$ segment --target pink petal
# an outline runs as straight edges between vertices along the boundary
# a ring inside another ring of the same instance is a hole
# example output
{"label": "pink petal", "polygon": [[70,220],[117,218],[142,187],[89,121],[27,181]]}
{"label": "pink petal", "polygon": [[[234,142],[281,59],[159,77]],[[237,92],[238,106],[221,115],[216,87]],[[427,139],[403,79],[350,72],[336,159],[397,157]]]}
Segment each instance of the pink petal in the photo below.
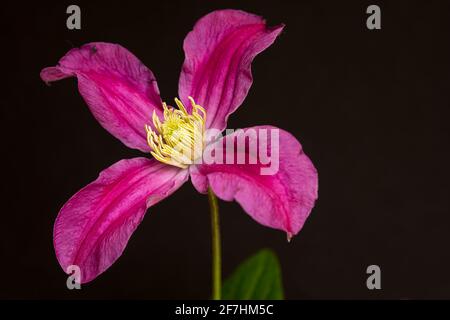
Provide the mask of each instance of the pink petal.
{"label": "pink petal", "polygon": [[192,96],[196,102],[205,108],[207,112],[207,128],[224,129],[229,115],[239,107],[245,98],[252,83],[251,64],[254,57],[271,45],[282,30],[283,26],[271,28],[266,27],[265,22],[261,17],[238,10],[222,10],[212,12],[199,20],[184,41],[185,59],[179,82],[179,95],[188,106],[187,97]]}
{"label": "pink petal", "polygon": [[[220,199],[227,201],[236,200],[251,217],[263,225],[285,231],[289,237],[299,232],[310,213],[318,196],[318,176],[315,167],[303,151],[299,142],[288,132],[279,129],[279,161],[278,170],[274,170],[272,175],[261,175],[261,168],[270,166],[270,164],[263,165],[260,158],[252,157],[256,160],[256,164],[249,164],[249,159],[253,153],[249,153],[248,139],[245,151],[234,147],[234,155],[228,159],[234,159],[234,164],[226,164],[225,149],[224,150],[223,164],[200,164],[189,168],[193,185],[200,193],[206,193],[209,185]],[[236,132],[218,141],[218,145],[225,147],[225,140],[230,138],[232,145],[238,141]],[[252,128],[260,135],[261,129],[272,130],[278,128],[267,126],[244,128],[245,134]],[[247,160],[245,164],[236,164],[238,154],[245,154]],[[264,152],[271,149],[272,144],[269,133],[263,137],[267,137],[267,148],[262,148]],[[258,136],[253,145],[262,145],[262,139]],[[267,153],[274,161],[275,147],[274,152]]]}
{"label": "pink petal", "polygon": [[101,172],[98,178],[75,194],[62,208],[56,220],[54,228],[54,244],[58,261],[66,273],[69,265],[78,265],[81,270],[81,283],[89,282],[109,267],[122,253],[130,237],[141,221],[145,213],[146,209],[168,196],[180,187],[188,178],[188,170],[181,170],[175,167],[168,166],[157,161],[144,158],[135,158],[127,160],[122,160],[118,162]]}
{"label": "pink petal", "polygon": [[81,47],[70,50],[59,62],[57,66],[45,68],[41,72],[41,77],[46,83],[73,76],[77,77],[79,90],[95,117],[105,129],[129,147],[145,151],[149,150],[146,140],[146,133],[144,125],[151,122],[151,116],[154,109],[161,110],[161,101],[156,81],[152,72],[128,50],[117,44],[103,43],[89,43]]}

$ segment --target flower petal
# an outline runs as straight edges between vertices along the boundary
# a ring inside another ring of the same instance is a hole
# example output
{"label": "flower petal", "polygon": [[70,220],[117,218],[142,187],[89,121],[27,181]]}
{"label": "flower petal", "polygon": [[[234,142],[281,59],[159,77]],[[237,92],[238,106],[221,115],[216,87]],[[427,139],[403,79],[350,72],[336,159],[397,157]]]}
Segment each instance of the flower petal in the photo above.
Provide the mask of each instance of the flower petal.
{"label": "flower petal", "polygon": [[58,261],[66,273],[69,265],[77,265],[81,271],[81,283],[89,282],[108,268],[122,253],[130,237],[141,221],[145,213],[146,209],[168,196],[180,187],[188,178],[188,170],[181,170],[175,167],[165,165],[157,161],[144,158],[134,158],[127,160],[122,160],[118,162],[101,172],[98,178],[75,194],[62,208],[56,220],[54,228],[54,244]]}
{"label": "flower petal", "polygon": [[43,69],[40,75],[46,83],[73,76],[77,77],[79,90],[94,116],[106,130],[119,139],[128,147],[138,149],[145,152],[149,150],[146,140],[145,124],[150,123],[153,110],[162,111],[161,101],[155,77],[149,69],[131,53],[120,45],[107,43],[89,43],[81,47],[70,50],[59,62],[57,66]]}
{"label": "flower petal", "polygon": [[[204,156],[203,163],[190,168],[191,179],[194,186],[200,193],[206,193],[209,186],[220,199],[227,201],[236,200],[251,217],[263,225],[286,231],[289,238],[299,232],[310,213],[318,196],[318,177],[316,169],[308,157],[304,153],[300,144],[290,133],[270,126],[259,126],[244,129],[240,133],[236,132],[218,140],[215,146],[217,155],[223,153],[223,164],[218,160],[211,164],[207,164]],[[246,138],[245,150],[239,142],[241,137]],[[242,164],[237,164],[240,156],[247,160]],[[262,160],[261,154],[267,155],[266,160]],[[232,146],[233,154],[226,146]],[[250,146],[257,148],[253,152]],[[278,139],[274,133],[278,133]],[[252,165],[250,158],[254,161]],[[235,164],[226,164],[231,162]]]}
{"label": "flower petal", "polygon": [[213,128],[221,130],[225,129],[228,116],[238,108],[246,97],[252,83],[251,64],[254,57],[271,45],[282,30],[284,26],[279,26],[272,28],[267,28],[264,21],[261,17],[238,10],[221,10],[210,13],[199,20],[184,41],[185,59],[179,81],[179,96],[186,105],[190,105],[187,100],[187,96],[192,96],[196,102],[205,108],[207,112],[207,128]]}

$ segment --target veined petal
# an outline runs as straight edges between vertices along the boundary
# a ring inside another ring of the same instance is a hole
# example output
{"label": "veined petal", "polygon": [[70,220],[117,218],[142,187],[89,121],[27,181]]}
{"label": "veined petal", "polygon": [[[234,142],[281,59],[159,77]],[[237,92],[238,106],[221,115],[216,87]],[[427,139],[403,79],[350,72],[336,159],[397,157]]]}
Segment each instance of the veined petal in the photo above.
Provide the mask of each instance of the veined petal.
{"label": "veined petal", "polygon": [[108,268],[122,253],[130,237],[141,221],[145,213],[146,209],[170,195],[182,185],[188,178],[188,171],[166,165],[152,159],[140,158],[127,159],[118,162],[101,172],[98,178],[75,194],[62,208],[56,220],[54,228],[54,244],[58,261],[66,273],[69,265],[77,265],[81,271],[81,283],[89,282]]}
{"label": "veined petal", "polygon": [[[191,179],[194,186],[200,193],[206,193],[209,185],[220,199],[227,201],[236,200],[251,217],[263,225],[285,231],[289,238],[299,232],[310,213],[318,196],[318,177],[316,169],[308,157],[304,153],[300,144],[290,133],[270,126],[259,126],[244,129],[241,133],[246,142],[245,149],[239,141],[240,137],[238,131],[217,141],[216,145],[222,149],[213,148],[219,153],[223,153],[222,159],[211,164],[203,160],[203,164],[199,164],[190,168]],[[272,140],[272,130],[278,130],[278,140]],[[246,163],[238,164],[238,157],[244,158]],[[233,155],[225,145],[233,146]],[[261,153],[268,156],[263,163]],[[256,151],[251,151],[250,145],[254,146]],[[250,132],[255,133],[253,137]],[[219,164],[221,160],[224,164]],[[265,172],[262,168],[266,168]]]}
{"label": "veined petal", "polygon": [[145,124],[151,122],[151,116],[154,109],[159,113],[163,110],[155,77],[151,71],[128,50],[117,44],[103,43],[89,43],[81,47],[70,50],[59,62],[57,66],[45,68],[41,72],[41,77],[46,83],[73,76],[77,77],[79,90],[94,116],[106,130],[124,143],[128,147],[138,149],[145,152],[149,150],[146,140]]}
{"label": "veined petal", "polygon": [[225,129],[228,116],[238,108],[246,97],[252,83],[251,64],[255,56],[271,45],[282,30],[283,26],[268,28],[261,17],[238,10],[221,10],[210,13],[199,20],[184,41],[185,60],[182,69],[179,82],[179,97],[189,106],[187,99],[189,95],[207,111],[207,128],[213,128],[221,130]]}

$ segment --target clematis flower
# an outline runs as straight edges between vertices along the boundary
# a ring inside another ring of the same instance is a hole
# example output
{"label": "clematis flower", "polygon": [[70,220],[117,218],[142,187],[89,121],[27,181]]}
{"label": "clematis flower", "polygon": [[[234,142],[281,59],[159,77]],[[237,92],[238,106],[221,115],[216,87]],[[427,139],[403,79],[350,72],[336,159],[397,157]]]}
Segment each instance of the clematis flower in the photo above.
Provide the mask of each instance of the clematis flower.
{"label": "clematis flower", "polygon": [[[238,10],[222,10],[210,13],[199,20],[184,41],[185,58],[179,81],[179,97],[176,101],[177,109],[162,103],[154,74],[131,53],[120,45],[107,43],[90,43],[69,51],[56,66],[43,69],[40,77],[47,83],[70,77],[77,77],[79,91],[96,119],[104,128],[128,147],[142,151],[147,156],[119,161],[101,172],[98,178],[73,195],[59,212],[54,227],[54,243],[57,259],[66,273],[69,266],[76,265],[81,269],[83,283],[91,281],[115,262],[122,253],[130,237],[140,223],[148,209],[174,192],[190,178],[197,191],[205,195],[209,187],[223,201],[237,201],[252,218],[263,225],[284,231],[290,236],[299,233],[317,198],[318,176],[313,164],[303,151],[300,143],[289,133],[279,129],[279,169],[275,174],[262,176],[258,170],[263,164],[214,164],[195,163],[192,158],[181,156],[174,147],[175,142],[181,142],[186,149],[192,148],[195,134],[202,134],[208,129],[224,130],[229,116],[242,104],[252,83],[251,64],[254,57],[272,44],[284,26],[268,27],[261,17]],[[269,125],[243,129],[248,130],[275,129]]]}

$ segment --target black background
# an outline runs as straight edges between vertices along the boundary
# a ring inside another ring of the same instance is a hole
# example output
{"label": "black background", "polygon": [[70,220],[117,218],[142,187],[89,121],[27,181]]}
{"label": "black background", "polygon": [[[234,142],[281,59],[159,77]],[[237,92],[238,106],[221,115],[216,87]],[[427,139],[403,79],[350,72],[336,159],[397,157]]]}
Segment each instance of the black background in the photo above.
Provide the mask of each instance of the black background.
{"label": "black background", "polygon": [[[208,298],[210,291],[210,234],[207,198],[197,193],[189,182],[171,197],[152,208],[130,241],[122,257],[106,272],[77,292],[66,290],[66,277],[55,258],[52,242],[52,224],[59,209],[72,194],[97,177],[99,172],[118,160],[142,155],[125,147],[97,124],[77,91],[75,79],[60,81],[49,87],[40,80],[39,73],[43,67],[54,65],[71,47],[94,41],[117,42],[130,50],[155,73],[163,100],[170,101],[176,96],[179,73],[183,60],[182,41],[197,19],[215,9],[236,8],[263,15],[270,25],[285,23],[286,29],[275,44],[255,59],[253,66],[254,84],[245,102],[229,121],[229,128],[239,128],[262,124],[272,124],[290,131],[300,140],[319,172],[319,200],[303,230],[288,245],[284,233],[258,225],[235,203],[221,202],[224,274],[228,275],[240,261],[263,247],[270,247],[278,254],[283,270],[285,294],[288,299],[334,298],[392,299],[425,298],[450,298],[449,134],[450,78],[450,9],[446,1],[285,1],[184,1],[58,2],[60,3],[1,3],[2,45],[4,69],[1,100],[2,176],[0,239],[0,298],[96,298],[187,299]],[[369,4],[379,4],[382,11],[382,30],[371,31],[366,28],[366,9]],[[66,9],[69,4],[79,4],[82,12],[82,30],[66,30]],[[366,287],[366,267],[372,264],[380,265],[382,273],[382,290],[369,291]]]}

